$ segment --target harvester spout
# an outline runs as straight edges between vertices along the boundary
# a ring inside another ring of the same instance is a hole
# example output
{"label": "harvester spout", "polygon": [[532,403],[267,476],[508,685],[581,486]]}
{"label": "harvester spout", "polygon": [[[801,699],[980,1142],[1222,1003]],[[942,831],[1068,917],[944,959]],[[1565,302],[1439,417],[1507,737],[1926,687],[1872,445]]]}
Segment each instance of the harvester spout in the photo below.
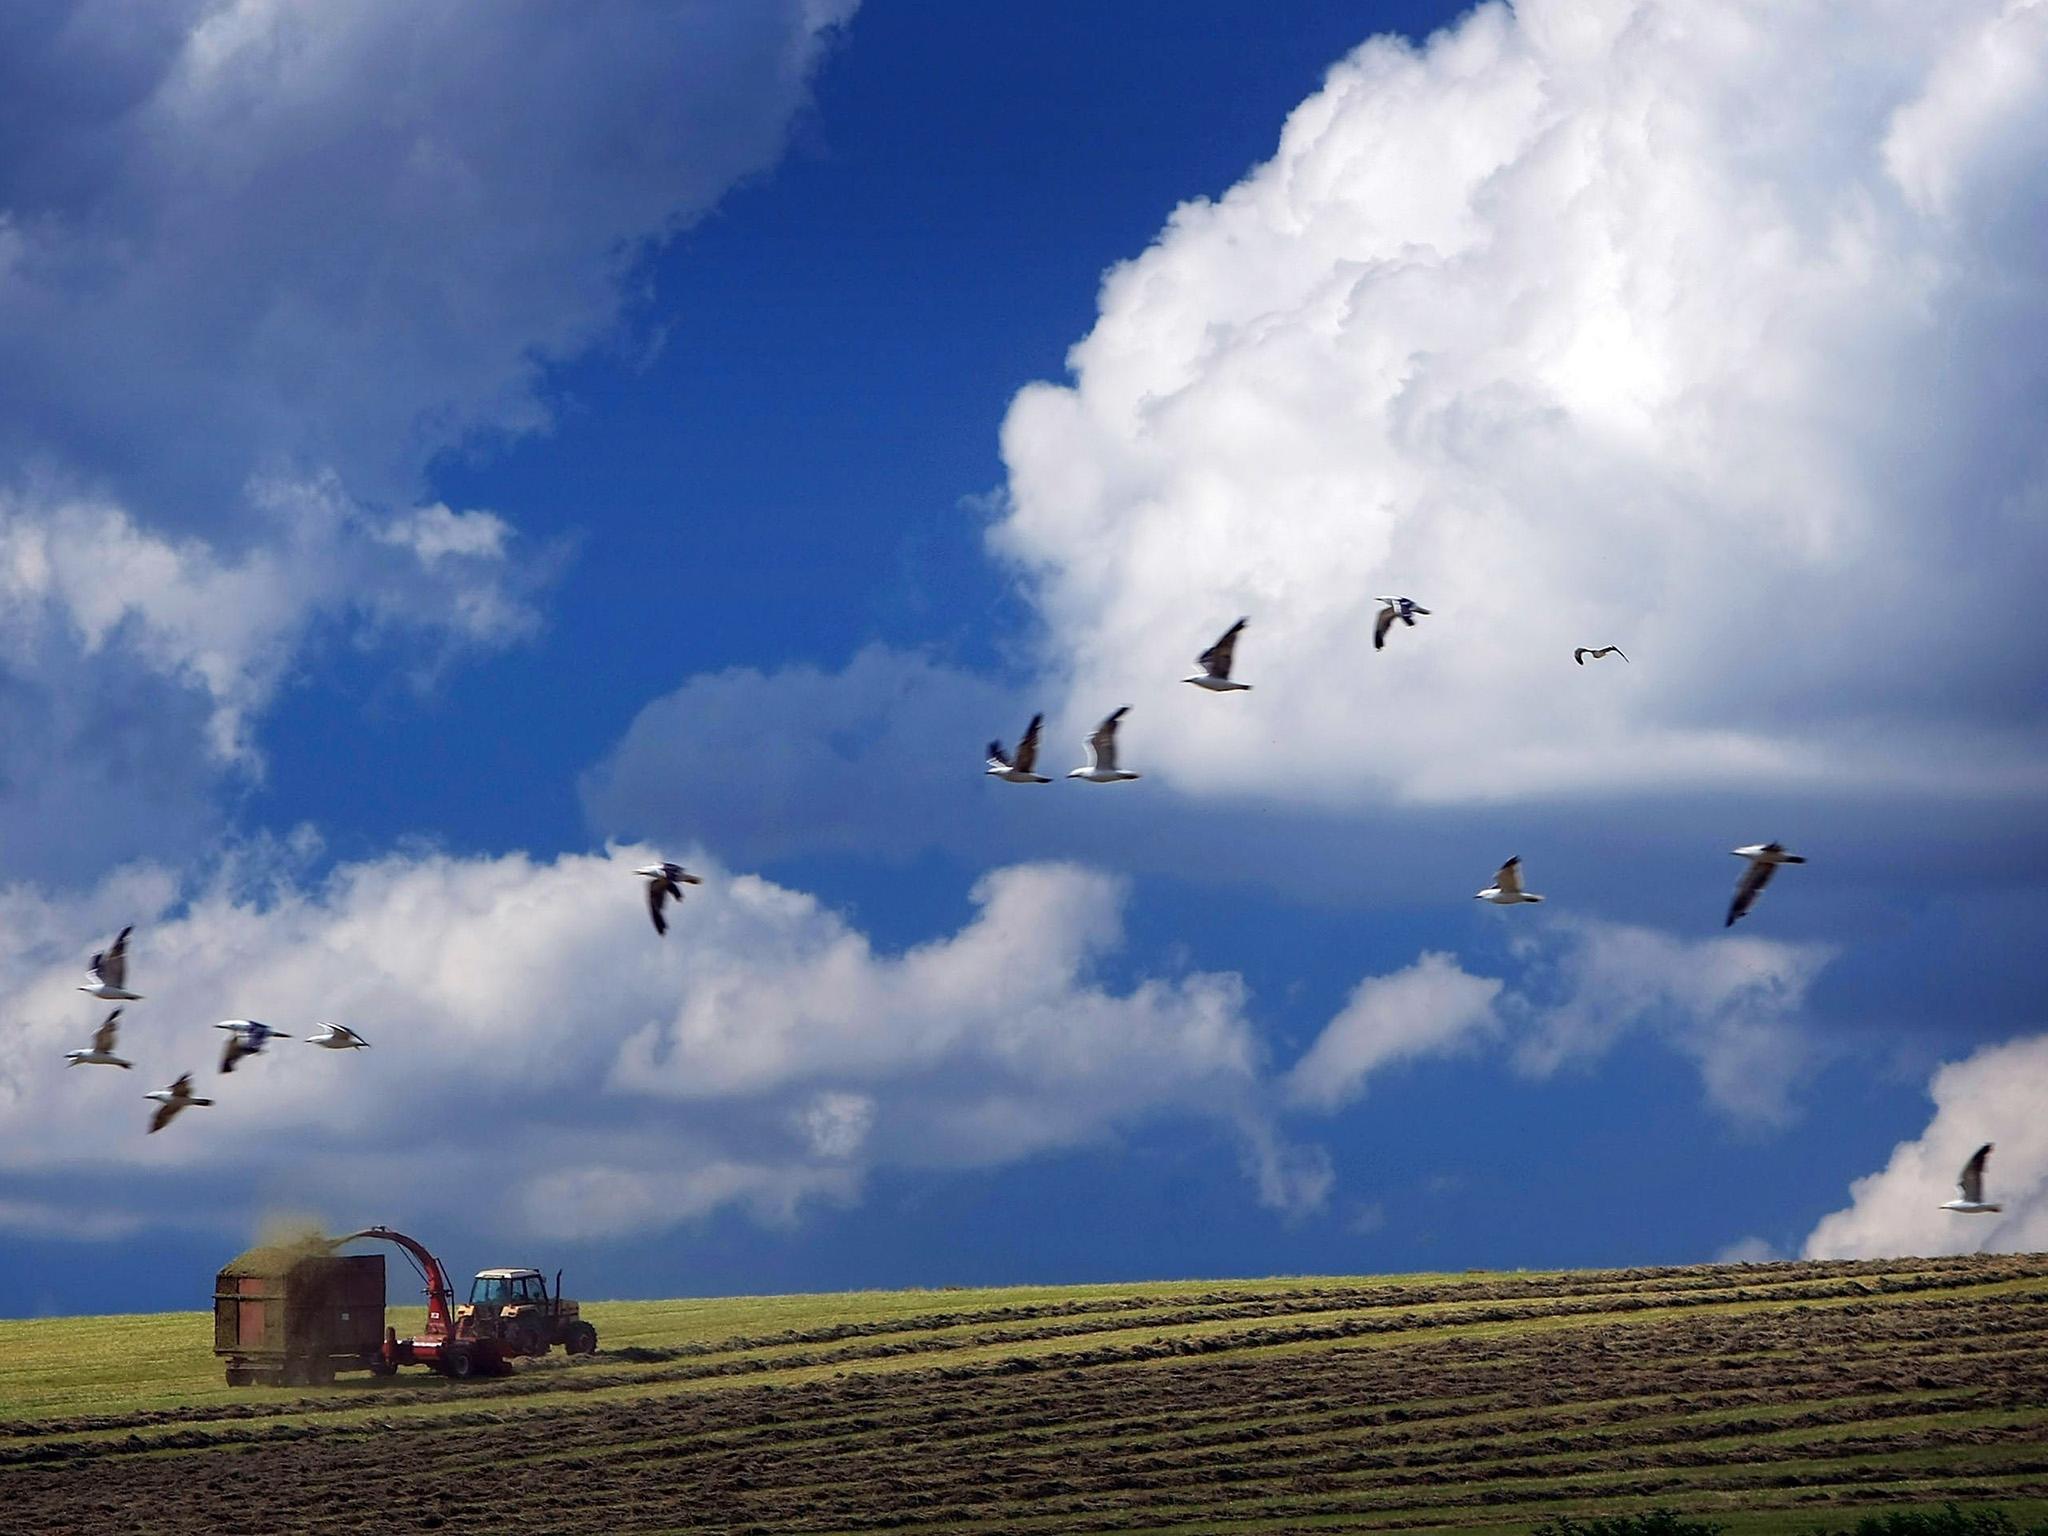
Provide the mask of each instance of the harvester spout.
{"label": "harvester spout", "polygon": [[428,1305],[427,1337],[444,1338],[452,1333],[452,1292],[445,1270],[436,1257],[421,1243],[407,1235],[379,1225],[329,1240],[329,1247],[338,1247],[355,1240],[367,1238],[390,1242],[402,1248],[411,1256],[425,1283]]}

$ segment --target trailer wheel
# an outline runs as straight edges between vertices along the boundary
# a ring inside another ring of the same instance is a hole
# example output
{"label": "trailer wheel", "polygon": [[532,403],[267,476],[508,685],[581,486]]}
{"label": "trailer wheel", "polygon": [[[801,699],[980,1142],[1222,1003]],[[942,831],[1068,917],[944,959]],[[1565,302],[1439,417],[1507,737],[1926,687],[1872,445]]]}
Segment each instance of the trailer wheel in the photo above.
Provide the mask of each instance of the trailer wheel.
{"label": "trailer wheel", "polygon": [[567,1330],[564,1341],[566,1352],[571,1355],[593,1354],[597,1348],[597,1334],[593,1325],[578,1321]]}
{"label": "trailer wheel", "polygon": [[255,1381],[255,1373],[249,1367],[241,1365],[229,1365],[225,1372],[226,1384],[232,1387],[247,1387]]}
{"label": "trailer wheel", "polygon": [[381,1354],[369,1357],[368,1368],[374,1376],[387,1378],[396,1374],[397,1366],[395,1362],[386,1360]]}
{"label": "trailer wheel", "polygon": [[468,1348],[458,1345],[448,1349],[443,1356],[443,1370],[450,1378],[460,1380],[467,1379],[474,1373],[476,1361]]}

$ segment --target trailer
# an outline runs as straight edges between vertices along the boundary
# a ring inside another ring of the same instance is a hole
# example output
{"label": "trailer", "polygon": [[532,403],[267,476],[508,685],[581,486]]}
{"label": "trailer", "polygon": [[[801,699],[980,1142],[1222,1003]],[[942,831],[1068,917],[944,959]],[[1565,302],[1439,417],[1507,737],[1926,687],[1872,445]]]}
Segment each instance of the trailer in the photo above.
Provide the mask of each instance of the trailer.
{"label": "trailer", "polygon": [[[579,1303],[562,1296],[559,1270],[552,1290],[537,1269],[490,1269],[476,1276],[467,1305],[456,1306],[446,1270],[422,1242],[386,1227],[377,1226],[295,1247],[255,1247],[218,1272],[215,1295],[215,1354],[225,1360],[228,1385],[331,1385],[338,1371],[361,1369],[389,1377],[402,1365],[420,1364],[452,1378],[500,1374],[514,1358],[544,1356],[557,1345],[578,1356],[597,1350],[597,1331],[582,1317]],[[386,1274],[383,1255],[342,1255],[334,1251],[363,1238],[392,1243],[404,1252],[423,1282],[427,1303],[426,1328],[417,1336],[402,1338],[385,1321]]]}
{"label": "trailer", "polygon": [[384,1355],[386,1276],[382,1254],[339,1256],[318,1249],[256,1247],[240,1255],[217,1273],[215,1296],[215,1354],[224,1360],[228,1385],[329,1385],[339,1370],[362,1370],[388,1375],[392,1369]]}

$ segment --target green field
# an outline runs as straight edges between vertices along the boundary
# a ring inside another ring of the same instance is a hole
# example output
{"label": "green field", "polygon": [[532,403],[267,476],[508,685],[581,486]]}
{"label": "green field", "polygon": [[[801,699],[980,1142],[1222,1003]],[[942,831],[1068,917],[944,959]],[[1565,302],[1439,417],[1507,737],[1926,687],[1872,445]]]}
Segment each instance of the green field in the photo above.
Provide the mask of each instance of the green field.
{"label": "green field", "polygon": [[595,1357],[527,1362],[506,1379],[452,1383],[419,1371],[320,1389],[227,1389],[204,1313],[0,1323],[0,1531],[391,1532],[398,1511],[421,1528],[559,1532],[850,1531],[1524,1531],[1548,1513],[1624,1513],[1665,1505],[1746,1531],[1837,1529],[1868,1508],[1993,1503],[2023,1522],[2048,1518],[2048,1256],[1619,1271],[1260,1280],[587,1304],[604,1346]]}

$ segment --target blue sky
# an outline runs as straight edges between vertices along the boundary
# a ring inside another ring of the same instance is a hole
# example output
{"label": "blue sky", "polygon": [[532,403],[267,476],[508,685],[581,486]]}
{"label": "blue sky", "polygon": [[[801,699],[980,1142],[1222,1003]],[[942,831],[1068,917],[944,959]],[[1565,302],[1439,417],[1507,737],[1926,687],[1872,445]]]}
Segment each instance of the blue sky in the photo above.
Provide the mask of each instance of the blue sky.
{"label": "blue sky", "polygon": [[[2031,916],[2042,890],[2044,651],[2028,605],[2048,548],[2047,357],[2044,23],[2015,5],[1767,20],[1739,7],[1703,38],[1674,3],[1494,6],[1067,4],[606,5],[573,41],[552,9],[188,3],[139,35],[80,7],[24,6],[0,25],[0,486],[0,1197],[0,1306],[21,1313],[192,1305],[217,1262],[278,1216],[415,1229],[453,1264],[567,1263],[588,1295],[1637,1262],[2048,1242],[2048,1053]],[[979,748],[1044,709],[1054,773],[1094,718],[1126,701],[1133,787],[986,783]],[[138,923],[131,1073],[49,1071],[99,1017],[71,988],[82,957],[121,923]],[[337,1061],[292,1045],[219,1079],[208,1024],[235,1015],[356,1025],[374,1050]],[[657,852],[707,870],[667,942],[648,931],[629,868]],[[1963,1155],[1988,1138],[2010,1213],[1994,1225],[1933,1220]],[[1727,935],[1734,846],[1773,836],[1809,854]],[[1239,612],[1249,695],[1201,696],[1176,681]],[[190,1067],[222,1101],[145,1140],[139,1093]],[[1510,852],[1549,903],[1505,912],[1468,899]],[[1434,613],[1375,655],[1367,637],[1379,591],[1410,591]],[[1618,640],[1632,661],[1574,668],[1570,646]]]}

